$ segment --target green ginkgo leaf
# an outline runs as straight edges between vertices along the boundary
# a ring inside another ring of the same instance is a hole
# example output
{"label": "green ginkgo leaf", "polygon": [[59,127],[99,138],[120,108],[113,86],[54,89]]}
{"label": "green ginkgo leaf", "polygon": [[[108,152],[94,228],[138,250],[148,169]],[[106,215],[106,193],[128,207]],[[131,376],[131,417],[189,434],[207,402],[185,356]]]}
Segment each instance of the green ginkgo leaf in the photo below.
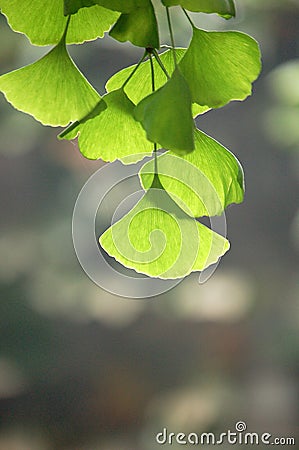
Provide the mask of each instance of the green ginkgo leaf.
{"label": "green ginkgo leaf", "polygon": [[104,96],[102,101],[97,105],[96,110],[80,121],[76,124],[71,126],[60,135],[60,138],[69,139],[73,139],[79,133],[78,143],[81,152],[86,158],[93,159],[101,159],[105,161],[112,161],[131,156],[129,163],[135,162],[152,153],[153,145],[146,138],[145,132],[139,122],[134,119],[134,109],[135,105],[130,101],[121,88]]}
{"label": "green ginkgo leaf", "polygon": [[58,45],[38,61],[17,70],[5,74],[0,77],[0,90],[5,96],[8,101],[17,109],[33,116],[37,120],[45,125],[60,126],[65,126],[85,115],[96,106],[101,98],[80,72],[71,59],[66,49],[66,46],[63,38]]}
{"label": "green ginkgo leaf", "polygon": [[[229,204],[242,202],[244,195],[244,182],[243,171],[240,164],[233,154],[219,143],[199,130],[195,130],[195,151],[181,157],[176,156],[173,152],[168,152],[158,157],[157,163],[161,182],[169,194],[174,197],[181,207],[188,215],[189,211],[193,217],[211,216],[220,215]],[[140,172],[140,176],[143,187],[147,189],[151,186],[153,178],[154,165],[152,160],[143,166]]]}
{"label": "green ginkgo leaf", "polygon": [[[124,90],[132,102],[137,104],[144,98],[152,93],[152,85],[150,61],[148,60],[140,64],[140,66],[134,75],[125,86]],[[136,66],[135,64],[119,71],[110,78],[106,84],[106,90],[109,92],[120,88],[128,78]],[[167,81],[167,77],[157,62],[153,57],[155,87],[158,89],[164,85]],[[167,50],[160,55],[160,58],[166,69],[168,74],[171,75],[174,70],[174,58],[171,50]],[[209,110],[210,107],[193,104],[192,109],[193,117],[203,113]],[[177,61],[180,61],[187,50],[180,48],[175,50]]]}
{"label": "green ginkgo leaf", "polygon": [[234,31],[222,32],[206,31],[194,28],[192,41],[187,51],[179,64],[181,70],[190,87],[192,95],[192,101],[202,105],[207,105],[212,108],[218,108],[233,100],[243,100],[252,93],[252,84],[258,76],[261,68],[260,53],[257,42],[252,38],[246,34]]}
{"label": "green ginkgo leaf", "polygon": [[156,188],[151,188],[130,212],[119,221],[112,225],[100,238],[100,244],[107,253],[125,266],[152,277],[158,277],[164,279],[172,279],[184,277],[194,271],[201,271],[217,261],[229,248],[229,242],[224,238],[198,222],[185,213],[172,199],[163,188],[156,182]]}
{"label": "green ginkgo leaf", "polygon": [[109,33],[110,36],[121,42],[129,41],[134,45],[142,47],[159,48],[159,35],[157,22],[153,6],[150,0],[147,0],[146,6],[137,8],[128,13],[123,13]]}
{"label": "green ginkgo leaf", "polygon": [[235,6],[233,0],[162,0],[162,3],[166,6],[172,6],[179,5],[188,10],[196,12],[211,13],[216,13],[227,19],[228,19],[235,15]]}
{"label": "green ginkgo leaf", "polygon": [[[64,14],[64,0],[58,0],[44,1],[42,0],[0,0],[0,6],[1,12],[5,15],[10,26],[13,30],[25,34],[33,45],[54,45],[59,42],[66,26],[67,18]],[[71,17],[66,40],[67,44],[80,43],[102,37],[106,31],[108,31],[118,18],[120,13],[106,9],[98,5],[94,5],[89,8],[82,8],[76,14]]]}
{"label": "green ginkgo leaf", "polygon": [[194,150],[194,141],[193,132],[194,126],[191,107],[191,97],[188,85],[179,70],[175,70],[170,80],[158,90],[145,98],[135,107],[135,118],[140,121],[147,134],[147,138],[153,142],[159,142],[161,146],[167,149],[171,148],[175,152],[181,154]]}

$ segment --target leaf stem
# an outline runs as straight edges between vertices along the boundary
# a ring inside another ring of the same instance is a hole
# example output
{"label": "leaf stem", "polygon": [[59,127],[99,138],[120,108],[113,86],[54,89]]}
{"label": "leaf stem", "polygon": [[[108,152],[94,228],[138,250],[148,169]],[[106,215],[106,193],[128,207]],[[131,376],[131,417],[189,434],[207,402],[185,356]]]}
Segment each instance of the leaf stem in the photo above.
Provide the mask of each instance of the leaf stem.
{"label": "leaf stem", "polygon": [[153,54],[157,62],[164,73],[166,75],[167,79],[170,79],[170,76],[167,71],[157,51],[156,50],[155,48],[153,51]]}
{"label": "leaf stem", "polygon": [[148,53],[148,52],[146,49],[142,57],[139,61],[123,84],[121,88],[124,89],[124,88],[131,79],[135,73],[138,69],[139,67],[146,57]]}
{"label": "leaf stem", "polygon": [[65,28],[61,39],[60,42],[60,43],[64,42],[62,43],[66,44],[66,38],[68,30],[69,24],[70,23],[71,15],[68,15]]}
{"label": "leaf stem", "polygon": [[194,27],[195,29],[195,26],[189,15],[185,9],[186,8],[181,8],[187,18],[189,22],[193,29]]}
{"label": "leaf stem", "polygon": [[[153,60],[152,53],[149,53],[150,62],[151,72],[152,90],[152,92],[155,92],[155,77]],[[157,155],[157,143],[154,143],[154,150],[153,148],[154,154],[154,172],[155,176],[158,176],[158,172]]]}
{"label": "leaf stem", "polygon": [[175,67],[177,67],[177,60],[175,50],[174,36],[172,27],[170,14],[169,9],[169,7],[166,7],[167,18],[169,31],[170,35],[172,48],[174,61]]}

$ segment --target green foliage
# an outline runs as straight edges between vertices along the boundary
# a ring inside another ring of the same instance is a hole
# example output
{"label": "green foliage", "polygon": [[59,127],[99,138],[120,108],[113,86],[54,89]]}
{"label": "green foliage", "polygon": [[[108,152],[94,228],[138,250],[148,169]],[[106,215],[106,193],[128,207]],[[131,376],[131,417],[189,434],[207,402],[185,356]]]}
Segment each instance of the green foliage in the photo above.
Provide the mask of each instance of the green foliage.
{"label": "green foliage", "polygon": [[[239,162],[232,153],[216,141],[204,133],[197,129],[194,134],[195,147],[195,151],[181,157],[176,156],[173,152],[168,152],[158,157],[159,177],[163,186],[170,195],[175,197],[187,214],[189,213],[194,217],[210,216],[221,215],[225,208],[232,203],[242,203],[244,194],[244,185],[243,172]],[[145,189],[149,189],[152,183],[154,168],[152,160],[143,166],[140,173],[142,185]]]}
{"label": "green foliage", "polygon": [[142,100],[135,109],[135,118],[140,121],[147,133],[147,138],[153,142],[159,142],[161,146],[167,149],[171,149],[178,153],[185,153],[194,150],[193,128],[192,113],[191,107],[192,107],[190,91],[188,85],[179,70],[177,69],[165,85]]}
{"label": "green foliage", "polygon": [[143,47],[159,48],[159,39],[158,26],[153,6],[150,0],[147,1],[145,6],[134,9],[128,13],[123,13],[121,15],[109,34],[114,38],[121,42],[129,41],[136,46]]}
{"label": "green foliage", "polygon": [[[33,45],[55,45],[46,55],[34,63],[0,76],[0,90],[14,107],[31,115],[44,124],[55,126],[70,125],[59,135],[59,139],[78,139],[79,148],[84,157],[112,162],[118,159],[129,165],[154,152],[154,159],[144,164],[140,172],[140,181],[145,192],[143,197],[128,214],[108,229],[100,238],[100,243],[107,253],[126,266],[153,277],[168,278],[180,278],[194,271],[199,271],[216,262],[229,248],[229,241],[197,221],[198,217],[220,215],[229,204],[242,202],[244,194],[243,172],[239,162],[227,149],[195,127],[193,118],[214,108],[218,108],[234,100],[243,100],[251,94],[252,84],[257,78],[261,68],[259,47],[254,39],[243,33],[230,31],[226,32],[204,31],[194,26],[186,10],[205,13],[215,13],[227,19],[235,15],[234,0],[161,0],[167,14],[172,46],[159,52],[159,31],[155,9],[150,0],[54,0],[50,2],[27,0],[0,0],[0,7],[12,30],[26,34]],[[106,85],[106,93],[102,98],[83,76],[70,58],[66,45],[72,43],[81,43],[103,36],[106,31],[119,42],[130,41],[133,45],[146,48],[144,54],[138,64],[125,68],[112,76]],[[188,49],[175,48],[169,7],[179,5],[192,26],[193,36]],[[169,150],[157,158],[156,150],[161,148]]]}
{"label": "green foliage", "polygon": [[60,43],[42,58],[34,63],[4,75],[0,76],[0,90],[4,93],[6,98],[14,107],[35,117],[37,120],[46,125],[59,126],[64,126],[88,113],[96,105],[100,98],[98,94],[83,76],[70,58],[65,45],[65,38],[63,37]]}
{"label": "green foliage", "polygon": [[229,244],[227,240],[187,215],[160,185],[160,188],[152,187],[130,212],[106,231],[100,238],[100,243],[107,253],[124,265],[137,271],[153,277],[172,279],[184,277],[193,271],[202,271],[211,264],[216,262],[229,248]]}
{"label": "green foliage", "polygon": [[208,13],[216,13],[227,19],[228,19],[235,15],[235,6],[233,0],[163,0],[163,4],[166,6],[172,6],[179,5],[186,9],[190,11]]}
{"label": "green foliage", "polygon": [[252,83],[256,80],[260,71],[260,54],[258,46],[255,40],[243,33],[235,32],[210,32],[193,28],[193,37],[188,50],[181,61],[179,66],[189,85],[192,95],[192,101],[202,105],[207,105],[212,108],[218,108],[233,100],[244,100],[251,92]]}
{"label": "green foliage", "polygon": [[[64,14],[64,4],[63,0],[52,0],[46,2],[42,0],[26,0],[22,1],[16,0],[0,0],[0,7],[1,11],[6,17],[11,28],[15,31],[23,33],[26,35],[32,44],[41,46],[48,45],[54,45],[59,42],[66,27],[67,18]],[[113,11],[103,8],[99,4],[92,7],[80,9],[77,14],[71,17],[66,40],[67,44],[81,43],[104,36],[104,32],[107,31],[119,16],[118,12]]]}
{"label": "green foliage", "polygon": [[89,159],[97,159],[101,158],[105,161],[114,161],[114,160],[137,154],[138,156],[135,162],[145,156],[142,153],[148,154],[152,152],[152,145],[146,138],[145,132],[141,125],[134,118],[134,105],[128,98],[121,88],[105,95],[93,112],[79,122],[74,129],[71,125],[69,133],[67,130],[59,137],[67,139],[73,139],[79,133],[79,144],[82,154]]}

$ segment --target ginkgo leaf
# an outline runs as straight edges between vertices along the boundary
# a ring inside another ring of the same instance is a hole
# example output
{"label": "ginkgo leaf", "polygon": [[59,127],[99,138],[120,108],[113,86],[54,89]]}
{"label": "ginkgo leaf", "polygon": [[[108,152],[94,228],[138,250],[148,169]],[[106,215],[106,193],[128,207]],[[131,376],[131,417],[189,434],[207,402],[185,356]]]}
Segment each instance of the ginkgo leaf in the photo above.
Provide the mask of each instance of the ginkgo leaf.
{"label": "ginkgo leaf", "polygon": [[65,126],[71,122],[80,118],[92,110],[99,101],[100,97],[74,64],[69,55],[63,38],[59,44],[43,57],[37,61],[20,69],[5,74],[0,77],[0,90],[14,107],[35,117],[35,119],[46,125],[59,126]]}
{"label": "ginkgo leaf", "polygon": [[[125,86],[124,90],[132,102],[136,104],[140,102],[144,98],[152,93],[152,86],[150,60],[144,61],[146,62],[141,63],[138,69],[134,75]],[[106,90],[109,92],[118,89],[122,86],[136,66],[137,65],[132,65],[118,72],[111,77],[106,84]],[[157,90],[167,82],[167,77],[160,67],[155,58],[153,58],[154,72],[155,86]],[[174,72],[174,62],[173,55],[171,50],[167,50],[160,55],[160,58],[170,76]],[[192,109],[193,117],[208,111],[210,107],[193,104]],[[180,48],[175,50],[177,61],[180,61],[187,50]]]}
{"label": "ginkgo leaf", "polygon": [[261,67],[259,46],[256,41],[246,34],[234,31],[224,32],[206,31],[194,28],[192,41],[187,51],[179,64],[181,70],[189,85],[192,95],[192,101],[202,105],[207,105],[213,108],[218,108],[233,100],[243,100],[251,94],[252,84],[259,75]]}
{"label": "ginkgo leaf", "polygon": [[152,277],[157,277],[165,279],[172,279],[184,277],[194,271],[201,271],[217,261],[229,248],[229,242],[223,237],[217,234],[188,215],[174,202],[161,186],[156,188],[152,187],[127,215],[113,225],[100,236],[100,244],[107,253],[125,266]]}
{"label": "ginkgo leaf", "polygon": [[[59,42],[66,26],[67,18],[64,14],[64,4],[63,0],[53,0],[49,1],[37,0],[0,0],[0,5],[1,11],[7,18],[8,23],[13,30],[19,32],[24,33],[33,45],[54,45]],[[66,40],[67,44],[80,43],[100,37],[103,37],[105,31],[108,31],[118,18],[120,13],[106,9],[98,5],[94,5],[89,8],[82,8],[76,14],[71,17]]]}
{"label": "ginkgo leaf", "polygon": [[117,159],[121,159],[127,156],[132,156],[129,163],[135,162],[152,153],[153,145],[146,138],[145,132],[139,122],[134,119],[134,105],[128,98],[121,88],[104,96],[103,99],[93,112],[74,126],[72,125],[60,135],[60,138],[69,139],[73,139],[79,133],[78,143],[81,153],[86,157],[90,159],[101,159],[105,161],[113,161]]}
{"label": "ginkgo leaf", "polygon": [[148,0],[143,7],[138,7],[130,12],[128,13],[123,13],[109,33],[110,36],[121,42],[129,41],[134,45],[147,48],[148,47],[155,48],[159,48],[159,35],[157,22],[153,6],[150,0]]}
{"label": "ginkgo leaf", "polygon": [[[244,186],[243,171],[240,164],[234,155],[219,143],[199,130],[195,130],[195,149],[192,153],[179,157],[171,152],[168,152],[158,157],[157,163],[161,182],[168,193],[176,199],[184,210],[187,206],[193,217],[211,216],[220,215],[227,206],[232,203],[242,203],[244,195]],[[143,187],[147,189],[151,186],[154,170],[153,161],[149,161],[142,168],[140,172],[140,176]]]}
{"label": "ginkgo leaf", "polygon": [[145,98],[135,107],[135,118],[140,121],[147,134],[147,138],[153,142],[158,142],[163,147],[167,149],[171,148],[173,151],[182,154],[194,150],[194,142],[193,131],[194,125],[192,117],[191,104],[191,97],[189,88],[184,78],[178,70],[175,70],[170,80],[158,90]]}
{"label": "ginkgo leaf", "polygon": [[233,0],[162,0],[162,3],[166,6],[172,6],[179,5],[188,10],[196,12],[211,13],[216,13],[227,19],[228,19],[235,15],[235,6]]}

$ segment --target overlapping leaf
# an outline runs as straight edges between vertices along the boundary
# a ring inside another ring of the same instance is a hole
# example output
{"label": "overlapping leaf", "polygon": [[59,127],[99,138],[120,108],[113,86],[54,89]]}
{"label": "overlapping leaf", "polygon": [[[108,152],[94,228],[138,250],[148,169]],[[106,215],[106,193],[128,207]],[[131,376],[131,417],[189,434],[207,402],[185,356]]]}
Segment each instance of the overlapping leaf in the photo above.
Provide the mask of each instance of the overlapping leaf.
{"label": "overlapping leaf", "polygon": [[122,14],[110,32],[110,36],[121,42],[129,41],[134,45],[147,48],[148,47],[155,48],[159,48],[159,35],[157,22],[153,6],[150,0],[144,1],[145,6],[135,8],[131,12]]}
{"label": "overlapping leaf", "polygon": [[[180,206],[194,217],[209,216],[220,215],[227,206],[232,203],[240,203],[243,201],[244,191],[243,171],[237,159],[224,147],[216,141],[199,130],[195,131],[195,149],[192,153],[179,157],[175,156],[172,152],[167,152],[158,158],[158,167],[160,180],[164,187],[171,196],[175,196],[175,201],[179,201]],[[147,189],[151,186],[154,168],[152,160],[144,165],[140,173],[141,180],[144,188]]]}
{"label": "overlapping leaf", "polygon": [[46,125],[59,126],[64,126],[80,118],[93,109],[100,99],[98,94],[83,76],[70,58],[63,38],[58,45],[38,61],[19,69],[3,75],[0,78],[0,91],[3,92],[6,98],[15,108],[34,116],[37,120]]}
{"label": "overlapping leaf", "polygon": [[246,34],[234,31],[230,32],[222,32],[206,31],[194,28],[193,31],[193,37],[190,46],[179,64],[181,70],[190,87],[192,95],[192,101],[202,105],[207,105],[212,108],[218,108],[233,100],[243,100],[251,94],[252,84],[259,75],[261,66],[259,47],[255,40]]}
{"label": "overlapping leaf", "polygon": [[100,244],[108,254],[124,265],[148,276],[169,279],[181,278],[189,274],[193,271],[202,271],[211,264],[216,262],[229,248],[229,243],[226,239],[212,231],[189,216],[173,201],[161,185],[159,188],[151,188],[130,212],[119,221],[111,226],[100,238]]}
{"label": "overlapping leaf", "polygon": [[179,5],[188,10],[196,12],[211,13],[216,13],[227,19],[228,19],[235,15],[235,9],[234,0],[161,0],[165,6],[172,6]]}
{"label": "overlapping leaf", "polygon": [[70,127],[59,136],[65,139],[73,139],[79,133],[78,143],[81,153],[86,157],[90,159],[97,159],[101,158],[105,161],[112,161],[130,156],[130,163],[138,161],[147,154],[151,154],[153,146],[146,138],[145,132],[140,124],[134,118],[134,105],[128,98],[121,88],[106,95],[93,112],[83,119]]}
{"label": "overlapping leaf", "polygon": [[192,117],[191,102],[191,97],[189,88],[184,78],[178,70],[175,70],[170,80],[158,90],[145,98],[136,106],[135,113],[135,118],[140,121],[147,134],[147,138],[153,142],[158,142],[163,147],[167,149],[171,148],[175,152],[182,154],[192,151],[194,148],[193,130],[194,126]]}
{"label": "overlapping leaf", "polygon": [[[152,90],[152,86],[150,62],[149,59],[141,64],[137,71],[125,86],[124,90],[132,102],[136,104],[140,102],[142,99],[151,94]],[[122,70],[113,75],[107,82],[106,87],[107,92],[109,92],[120,88],[128,78],[130,74],[137,65],[133,65]],[[155,58],[153,58],[155,86],[157,90],[167,82],[167,77],[157,62]],[[171,75],[174,70],[174,62],[173,55],[171,50],[167,50],[160,55],[160,58],[166,69],[168,74]],[[193,115],[194,117],[207,111],[211,108],[194,104],[193,103],[192,108]],[[177,60],[180,61],[187,50],[180,48],[175,50]]]}
{"label": "overlapping leaf", "polygon": [[[32,44],[39,45],[54,45],[59,42],[64,31],[67,22],[67,18],[64,14],[64,4],[63,0],[53,0],[49,1],[37,0],[0,0],[0,5],[1,11],[6,17],[11,28],[15,31],[23,33],[28,37]],[[118,12],[106,9],[98,5],[95,5],[88,8],[82,8],[77,13],[71,17],[66,42],[69,44],[82,42],[95,39],[99,37],[103,37],[105,31],[108,31],[115,22],[119,16]]]}

